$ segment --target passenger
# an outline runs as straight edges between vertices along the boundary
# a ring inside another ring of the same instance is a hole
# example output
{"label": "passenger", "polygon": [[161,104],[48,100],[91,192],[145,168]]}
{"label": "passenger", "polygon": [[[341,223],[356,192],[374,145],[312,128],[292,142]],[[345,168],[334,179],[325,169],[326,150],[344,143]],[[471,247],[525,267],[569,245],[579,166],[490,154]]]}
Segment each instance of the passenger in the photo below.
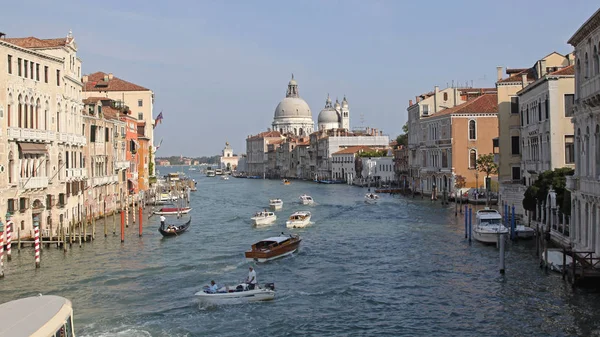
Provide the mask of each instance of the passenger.
{"label": "passenger", "polygon": [[217,293],[218,287],[214,280],[211,280],[211,284],[209,288],[209,292],[212,293]]}
{"label": "passenger", "polygon": [[257,283],[256,274],[256,273],[251,265],[249,268],[249,272],[248,277],[246,280],[246,282],[249,286],[249,290],[254,290]]}

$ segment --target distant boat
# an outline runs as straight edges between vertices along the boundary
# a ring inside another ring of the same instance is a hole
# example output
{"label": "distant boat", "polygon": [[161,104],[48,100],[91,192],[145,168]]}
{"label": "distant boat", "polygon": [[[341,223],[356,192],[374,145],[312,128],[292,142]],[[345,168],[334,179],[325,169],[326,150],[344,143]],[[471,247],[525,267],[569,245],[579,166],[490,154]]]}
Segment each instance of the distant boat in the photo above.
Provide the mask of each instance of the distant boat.
{"label": "distant boat", "polygon": [[159,209],[159,210],[154,212],[154,214],[161,215],[171,215],[186,214],[190,212],[192,208],[188,207],[179,208],[173,207],[164,207]]}

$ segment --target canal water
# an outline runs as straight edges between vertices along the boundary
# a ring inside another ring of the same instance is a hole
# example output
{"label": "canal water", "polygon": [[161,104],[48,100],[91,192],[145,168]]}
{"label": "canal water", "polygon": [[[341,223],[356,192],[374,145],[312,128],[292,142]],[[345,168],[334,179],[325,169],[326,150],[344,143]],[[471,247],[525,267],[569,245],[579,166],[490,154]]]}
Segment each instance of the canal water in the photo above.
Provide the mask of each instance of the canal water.
{"label": "canal water", "polygon": [[[365,189],[343,185],[325,185],[296,181],[286,187],[280,181],[207,178],[199,172],[185,172],[198,181],[198,191],[191,194],[192,224],[188,232],[177,237],[162,238],[157,231],[158,220],[155,216],[145,225],[143,239],[137,237],[137,226],[128,227],[124,244],[111,232],[106,240],[99,225],[97,240],[80,248],[76,245],[65,254],[54,247],[43,251],[41,269],[35,270],[32,248],[25,248],[6,265],[6,278],[0,281],[1,302],[40,293],[61,295],[71,299],[75,310],[75,327],[79,336],[431,336],[576,336],[600,335],[600,295],[589,291],[573,290],[556,274],[548,274],[538,268],[532,241],[509,245],[506,257],[506,275],[498,274],[498,249],[464,240],[463,220],[454,218],[454,207],[444,208],[427,200],[383,195],[377,205],[364,204]],[[277,292],[276,299],[270,302],[211,307],[199,305],[193,298],[194,293],[213,280],[219,283],[236,283],[247,276],[249,265],[242,254],[256,241],[286,231],[285,220],[294,210],[311,210],[314,224],[308,228],[292,230],[303,237],[300,251],[296,255],[255,266],[259,283],[274,282]],[[260,229],[252,228],[249,219],[253,213],[268,206],[268,198],[280,198],[285,202],[275,225]],[[312,195],[316,202],[314,206],[300,206],[298,197],[304,193]]]}

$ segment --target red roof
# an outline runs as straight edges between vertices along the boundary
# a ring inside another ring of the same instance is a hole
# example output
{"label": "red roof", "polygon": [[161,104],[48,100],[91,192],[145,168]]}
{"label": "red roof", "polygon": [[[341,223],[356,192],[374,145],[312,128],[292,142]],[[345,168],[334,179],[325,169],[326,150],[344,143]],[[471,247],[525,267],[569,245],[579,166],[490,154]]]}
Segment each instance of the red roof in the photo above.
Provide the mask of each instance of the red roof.
{"label": "red roof", "polygon": [[61,38],[45,39],[41,39],[34,37],[27,37],[23,38],[6,38],[2,40],[18,46],[25,48],[38,49],[52,48],[56,48],[65,46],[72,41],[72,38]]}
{"label": "red roof", "polygon": [[442,111],[431,116],[434,117],[452,114],[468,113],[472,114],[477,113],[498,113],[497,93],[487,93],[475,98],[474,98],[462,104]]}
{"label": "red roof", "polygon": [[561,76],[575,75],[575,70],[573,65],[571,65],[558,70],[554,72],[550,73],[550,75],[557,75]]}
{"label": "red roof", "polygon": [[281,133],[278,131],[266,131],[250,137],[248,138],[253,139],[264,138],[273,137],[281,137]]}
{"label": "red roof", "polygon": [[[149,91],[149,89],[121,79],[113,76],[112,79],[108,79],[109,74],[102,72],[97,72],[86,76],[88,77],[88,81],[84,83],[84,91]],[[105,81],[105,78],[109,80]]]}
{"label": "red roof", "polygon": [[352,146],[354,147],[349,147],[347,148],[334,153],[333,152],[334,155],[339,154],[353,154],[365,151],[374,151],[374,149],[370,147],[366,146]]}
{"label": "red roof", "polygon": [[505,83],[518,82],[518,83],[522,82],[522,74],[527,74],[527,80],[530,81],[535,81],[534,73],[533,68],[530,68],[523,70],[505,79],[500,80],[496,83]]}

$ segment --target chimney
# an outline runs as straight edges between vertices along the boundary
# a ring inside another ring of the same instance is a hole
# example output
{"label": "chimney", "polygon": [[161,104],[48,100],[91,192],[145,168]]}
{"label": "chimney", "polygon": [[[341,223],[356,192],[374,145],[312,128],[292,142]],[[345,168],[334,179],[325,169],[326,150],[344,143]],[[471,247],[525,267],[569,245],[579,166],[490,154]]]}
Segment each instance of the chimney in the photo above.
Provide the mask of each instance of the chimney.
{"label": "chimney", "polygon": [[522,75],[521,73],[522,85],[523,88],[527,86],[528,81],[527,80],[527,73],[523,73]]}
{"label": "chimney", "polygon": [[569,66],[575,64],[575,56],[573,52],[567,55],[568,63]]}
{"label": "chimney", "polygon": [[435,86],[434,89],[434,93],[438,93],[439,91],[439,86]]}
{"label": "chimney", "polygon": [[88,75],[83,75],[82,80],[83,83],[87,83],[88,81],[88,77],[89,79]]}
{"label": "chimney", "polygon": [[540,60],[540,77],[541,77],[547,74],[546,61],[547,60]]}
{"label": "chimney", "polygon": [[108,75],[104,75],[103,80],[105,82],[109,81],[108,80]]}
{"label": "chimney", "polygon": [[497,68],[497,81],[498,81],[502,80],[503,76],[503,68],[504,67],[500,66],[495,67]]}
{"label": "chimney", "polygon": [[413,104],[413,102],[411,98],[409,101],[409,106],[412,106]]}
{"label": "chimney", "polygon": [[113,77],[113,73],[109,73],[108,76],[108,80],[112,80],[114,76]]}
{"label": "chimney", "polygon": [[434,111],[433,112],[434,114],[438,112],[438,100],[439,86],[435,86],[434,89],[434,108],[433,106]]}
{"label": "chimney", "polygon": [[419,96],[415,96],[415,102],[418,103],[419,101]]}

